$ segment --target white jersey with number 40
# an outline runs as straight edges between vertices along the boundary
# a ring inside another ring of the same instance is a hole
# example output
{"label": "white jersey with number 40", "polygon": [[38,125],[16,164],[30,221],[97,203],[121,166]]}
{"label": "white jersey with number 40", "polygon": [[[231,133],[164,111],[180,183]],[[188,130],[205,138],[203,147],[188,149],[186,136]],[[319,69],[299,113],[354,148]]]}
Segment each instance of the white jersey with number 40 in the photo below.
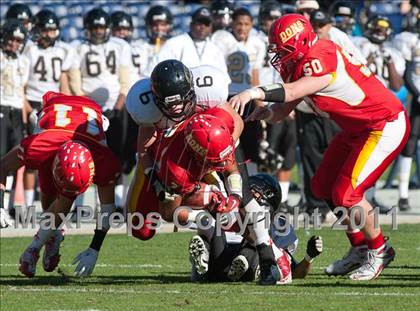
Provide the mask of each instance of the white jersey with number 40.
{"label": "white jersey with number 40", "polygon": [[[209,65],[203,65],[197,67],[191,68],[192,75],[194,80],[194,87],[197,99],[197,105],[201,107],[208,108],[216,107],[225,103],[228,96],[228,85],[230,81],[225,73],[217,68]],[[128,93],[125,105],[133,120],[139,125],[155,125],[159,127],[166,127],[169,123],[155,104],[151,89],[151,83],[150,79],[143,79],[134,84]]]}
{"label": "white jersey with number 40", "polygon": [[48,91],[53,91],[58,92],[60,85],[60,77],[63,72],[69,70],[76,55],[73,47],[68,44],[58,40],[54,45],[45,49],[40,48],[37,44],[33,44],[29,47],[25,49],[24,53],[30,61],[30,74],[26,89],[27,100],[41,102],[42,100],[42,96]]}

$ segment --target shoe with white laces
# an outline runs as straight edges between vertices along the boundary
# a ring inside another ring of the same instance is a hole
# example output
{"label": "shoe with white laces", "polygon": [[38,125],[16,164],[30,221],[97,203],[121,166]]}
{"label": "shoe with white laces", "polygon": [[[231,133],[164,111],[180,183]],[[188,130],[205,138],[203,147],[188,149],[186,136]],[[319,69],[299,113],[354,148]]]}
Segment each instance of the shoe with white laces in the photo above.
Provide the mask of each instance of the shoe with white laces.
{"label": "shoe with white laces", "polygon": [[36,269],[36,265],[39,258],[39,249],[31,247],[28,247],[21,256],[19,260],[19,271],[26,276],[30,278],[31,278],[35,275]]}
{"label": "shoe with white laces", "polygon": [[194,235],[189,244],[189,248],[190,260],[192,264],[195,268],[197,273],[201,275],[205,274],[208,271],[209,257],[210,256],[208,243],[199,235]]}
{"label": "shoe with white laces", "polygon": [[379,276],[383,269],[387,267],[395,258],[395,252],[393,248],[386,243],[378,249],[368,250],[367,254],[367,258],[364,264],[348,277],[351,279],[354,280],[371,280],[375,279]]}
{"label": "shoe with white laces", "polygon": [[248,261],[244,255],[238,255],[238,256],[234,258],[228,271],[227,276],[230,280],[236,282],[240,280],[247,271],[249,267],[249,265]]}
{"label": "shoe with white laces", "polygon": [[43,263],[43,268],[46,272],[50,272],[54,271],[56,267],[57,267],[60,260],[60,256],[59,252],[60,246],[62,242],[64,239],[63,231],[61,230],[57,230],[53,237],[50,238],[45,245],[45,249],[44,251],[42,265]]}
{"label": "shoe with white laces", "polygon": [[325,272],[328,276],[344,275],[359,268],[365,262],[367,254],[367,246],[363,245],[364,246],[354,247],[352,246],[346,255],[342,259],[338,260],[326,267]]}

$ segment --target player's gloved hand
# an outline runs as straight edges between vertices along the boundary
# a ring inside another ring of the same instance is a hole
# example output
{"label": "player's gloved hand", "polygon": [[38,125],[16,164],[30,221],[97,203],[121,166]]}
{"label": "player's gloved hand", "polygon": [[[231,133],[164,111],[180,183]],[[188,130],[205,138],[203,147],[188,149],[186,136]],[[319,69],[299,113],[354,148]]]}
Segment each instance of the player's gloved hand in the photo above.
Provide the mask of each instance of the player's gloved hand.
{"label": "player's gloved hand", "polygon": [[91,248],[88,248],[82,252],[75,257],[72,263],[73,265],[77,264],[77,265],[74,272],[75,276],[80,277],[85,277],[90,276],[93,271],[95,267],[98,256],[98,251],[95,250]]}
{"label": "player's gloved hand", "polygon": [[28,117],[28,122],[32,128],[36,128],[38,121],[38,110],[34,108],[30,113]]}
{"label": "player's gloved hand", "polygon": [[312,262],[314,258],[318,256],[322,253],[323,249],[323,244],[322,237],[320,236],[313,236],[308,240],[307,245],[306,254],[305,258],[308,262]]}
{"label": "player's gloved hand", "polygon": [[210,212],[216,212],[216,210],[221,203],[225,201],[225,199],[226,199],[221,191],[216,186],[212,185],[210,185],[209,191],[206,191],[206,195],[204,195],[208,198],[204,201],[204,207]]}
{"label": "player's gloved hand", "polygon": [[146,176],[149,180],[150,184],[153,188],[159,200],[160,201],[164,203],[172,201],[174,201],[176,197],[176,194],[173,194],[168,191],[167,190],[165,186],[158,179],[156,170],[152,169],[153,168],[149,168],[145,170],[145,174]]}

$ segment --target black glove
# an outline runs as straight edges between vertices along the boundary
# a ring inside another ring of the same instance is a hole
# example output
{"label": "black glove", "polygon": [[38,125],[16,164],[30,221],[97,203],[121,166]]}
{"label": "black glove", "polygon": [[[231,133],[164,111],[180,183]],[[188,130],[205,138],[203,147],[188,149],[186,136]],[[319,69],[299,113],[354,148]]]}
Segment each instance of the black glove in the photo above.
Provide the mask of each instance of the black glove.
{"label": "black glove", "polygon": [[309,262],[313,259],[321,254],[323,250],[323,244],[322,237],[320,236],[313,236],[308,240],[307,245],[307,250],[306,248],[307,258],[308,256],[310,260],[308,260]]}

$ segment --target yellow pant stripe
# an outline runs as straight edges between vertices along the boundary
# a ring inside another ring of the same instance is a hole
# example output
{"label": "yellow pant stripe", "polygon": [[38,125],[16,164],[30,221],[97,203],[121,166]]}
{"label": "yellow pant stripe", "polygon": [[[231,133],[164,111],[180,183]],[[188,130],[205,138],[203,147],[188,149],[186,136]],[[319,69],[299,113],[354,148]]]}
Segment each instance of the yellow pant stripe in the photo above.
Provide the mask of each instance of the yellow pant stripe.
{"label": "yellow pant stripe", "polygon": [[128,212],[134,213],[136,210],[138,201],[145,181],[145,177],[143,168],[140,162],[138,162],[136,169],[136,171],[132,181],[131,182],[131,190],[128,197]]}

